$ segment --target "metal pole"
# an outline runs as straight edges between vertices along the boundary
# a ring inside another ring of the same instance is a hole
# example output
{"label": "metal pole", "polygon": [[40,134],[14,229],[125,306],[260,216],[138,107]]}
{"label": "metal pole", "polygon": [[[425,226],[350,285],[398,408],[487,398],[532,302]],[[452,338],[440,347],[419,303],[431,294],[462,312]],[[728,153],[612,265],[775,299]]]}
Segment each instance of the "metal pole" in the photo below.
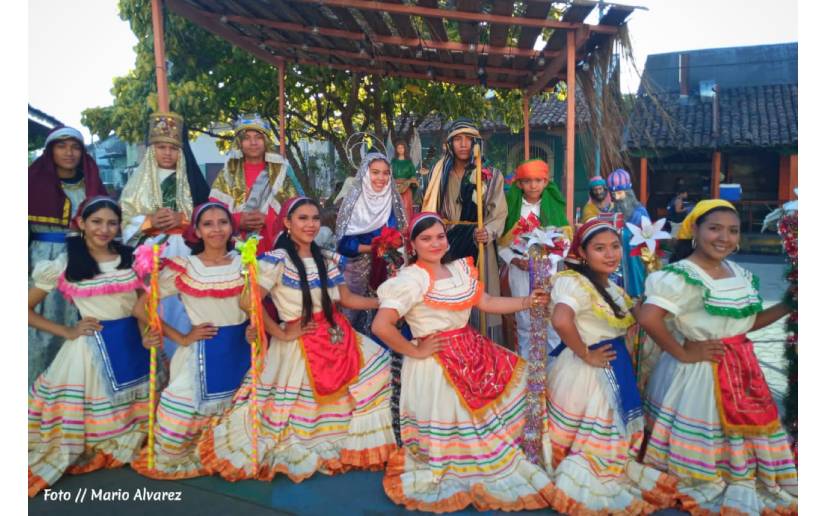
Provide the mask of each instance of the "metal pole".
{"label": "metal pole", "polygon": [[169,102],[167,78],[162,11],[161,0],[152,0],[151,2],[153,33],[156,76],[158,95],[158,110],[161,112],[169,112],[170,108]]}
{"label": "metal pole", "polygon": [[523,110],[524,130],[524,160],[530,160],[530,136],[529,115],[530,117],[529,108],[529,97],[525,91],[523,94],[522,106]]}
{"label": "metal pole", "polygon": [[567,88],[566,138],[565,171],[566,214],[569,221],[574,220],[574,178],[575,170],[574,166],[575,146],[575,104],[576,100],[575,55],[575,31],[567,31],[566,38],[567,61],[566,64],[567,72],[566,76]]}
{"label": "metal pole", "polygon": [[285,63],[283,59],[278,62],[279,78],[279,151],[282,157],[286,157],[285,142],[285,132],[286,128],[285,121]]}

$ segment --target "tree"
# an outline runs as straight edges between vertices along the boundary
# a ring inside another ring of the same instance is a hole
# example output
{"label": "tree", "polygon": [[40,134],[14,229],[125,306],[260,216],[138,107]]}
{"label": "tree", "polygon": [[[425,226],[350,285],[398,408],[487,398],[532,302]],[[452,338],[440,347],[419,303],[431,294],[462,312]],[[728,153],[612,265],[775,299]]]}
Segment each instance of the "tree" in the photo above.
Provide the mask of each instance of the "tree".
{"label": "tree", "polygon": [[[369,131],[385,142],[388,129],[400,115],[410,116],[413,121],[408,127],[416,127],[428,114],[437,112],[449,118],[464,116],[478,120],[490,118],[503,120],[514,129],[521,128],[520,91],[497,92],[492,101],[485,99],[486,89],[390,77],[368,76],[360,73],[288,64],[285,78],[286,98],[286,156],[305,188],[310,186],[307,173],[308,156],[304,156],[298,143],[303,138],[331,141],[339,158],[347,162],[346,138],[358,131]],[[224,148],[229,145],[230,134],[215,131],[221,122],[229,122],[239,114],[257,112],[278,128],[278,70],[179,16],[167,12],[164,23],[167,58],[172,64],[168,72],[170,108],[183,115],[191,130],[220,137]],[[112,92],[115,99],[112,106],[89,108],[83,112],[83,124],[102,139],[113,132],[126,141],[135,142],[144,141],[149,116],[157,107],[150,0],[119,0],[119,11],[137,37],[135,66],[126,76],[114,78]]]}

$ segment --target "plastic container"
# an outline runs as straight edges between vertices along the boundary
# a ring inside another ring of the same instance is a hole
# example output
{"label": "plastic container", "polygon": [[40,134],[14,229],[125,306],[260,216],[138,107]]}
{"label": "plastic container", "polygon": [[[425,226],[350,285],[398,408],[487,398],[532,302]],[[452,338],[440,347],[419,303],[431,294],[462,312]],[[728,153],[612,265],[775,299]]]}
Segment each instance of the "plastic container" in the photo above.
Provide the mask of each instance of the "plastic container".
{"label": "plastic container", "polygon": [[720,184],[720,198],[732,202],[737,202],[741,200],[742,194],[742,189],[740,184],[736,183],[731,183],[727,184]]}

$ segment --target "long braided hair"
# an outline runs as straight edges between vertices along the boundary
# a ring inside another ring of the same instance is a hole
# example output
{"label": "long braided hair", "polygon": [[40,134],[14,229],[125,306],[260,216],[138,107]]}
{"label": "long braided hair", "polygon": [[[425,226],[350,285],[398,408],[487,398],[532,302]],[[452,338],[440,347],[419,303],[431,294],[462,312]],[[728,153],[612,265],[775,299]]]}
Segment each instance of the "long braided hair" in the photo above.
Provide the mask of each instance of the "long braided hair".
{"label": "long braided hair", "polygon": [[[307,273],[303,262],[294,243],[286,231],[280,233],[275,245],[275,249],[284,249],[295,266],[298,272],[302,294],[302,317],[305,325],[312,321],[313,305]],[[322,307],[325,318],[331,326],[335,327],[332,301],[328,292],[328,278],[326,262],[320,247],[313,241],[309,247],[317,268],[320,282]],[[293,213],[299,207],[308,204],[314,206],[320,214],[320,206],[317,201],[307,198],[300,198],[289,206],[286,216],[287,219],[291,219]]]}

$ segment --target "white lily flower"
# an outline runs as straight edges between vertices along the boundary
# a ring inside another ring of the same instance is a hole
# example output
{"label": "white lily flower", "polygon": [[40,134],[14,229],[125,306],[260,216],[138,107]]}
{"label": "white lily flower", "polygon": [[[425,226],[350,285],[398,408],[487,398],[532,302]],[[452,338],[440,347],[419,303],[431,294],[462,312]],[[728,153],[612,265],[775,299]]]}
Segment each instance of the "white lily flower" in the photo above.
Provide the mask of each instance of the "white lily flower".
{"label": "white lily flower", "polygon": [[526,254],[529,249],[535,245],[551,247],[556,247],[556,240],[561,239],[566,242],[564,255],[569,249],[569,243],[564,233],[558,232],[555,227],[549,226],[544,228],[536,228],[529,232],[519,236],[519,241],[517,245],[518,250]]}
{"label": "white lily flower", "polygon": [[644,243],[651,251],[655,253],[657,240],[663,240],[672,238],[670,234],[662,230],[666,221],[664,217],[652,224],[648,217],[642,216],[641,227],[631,223],[625,223],[632,234],[630,242],[631,247]]}

